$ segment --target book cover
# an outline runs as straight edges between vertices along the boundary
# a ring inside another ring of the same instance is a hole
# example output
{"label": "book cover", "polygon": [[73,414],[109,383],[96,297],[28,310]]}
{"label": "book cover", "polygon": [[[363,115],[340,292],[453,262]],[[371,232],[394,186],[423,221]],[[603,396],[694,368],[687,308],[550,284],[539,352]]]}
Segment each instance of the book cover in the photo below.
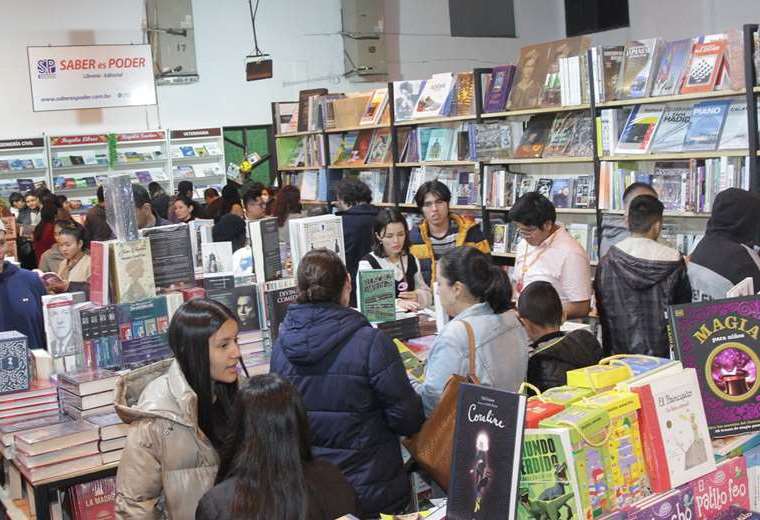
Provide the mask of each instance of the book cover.
{"label": "book cover", "polygon": [[711,520],[728,510],[732,506],[750,510],[749,493],[749,486],[746,463],[744,457],[736,457],[722,461],[714,471],[687,484],[693,492],[696,512],[696,518],[701,519]]}
{"label": "book cover", "polygon": [[520,467],[519,499],[517,517],[523,519],[541,518],[552,513],[556,513],[557,518],[576,519],[584,518],[581,497],[581,491],[575,468],[573,451],[569,433],[566,429],[541,428],[543,429],[525,429]]}
{"label": "book cover", "polygon": [[138,240],[128,241],[115,241],[111,243],[112,251],[110,269],[113,274],[115,301],[119,303],[127,303],[154,297],[156,293],[154,279],[150,243],[149,239],[143,238]]}
{"label": "book cover", "polygon": [[514,76],[515,72],[515,65],[502,65],[493,68],[491,78],[491,82],[487,91],[483,107],[485,113],[489,113],[500,112],[505,110],[506,103]]}
{"label": "book cover", "polygon": [[74,316],[74,304],[83,300],[84,294],[80,292],[81,298],[75,298],[75,293],[62,293],[64,294],[46,295],[42,296],[42,304],[43,318],[47,340],[47,349],[53,358],[60,358],[77,354],[78,348],[75,335]]}
{"label": "book cover", "polygon": [[548,137],[548,141],[544,148],[543,153],[543,157],[554,157],[563,155],[568,144],[573,130],[573,125],[571,122],[571,114],[567,112],[557,114],[554,120]]}
{"label": "book cover", "polygon": [[690,59],[680,92],[684,94],[695,92],[705,92],[712,91],[716,86],[724,62],[725,48],[726,45],[725,40],[715,40],[707,42],[695,44]]}
{"label": "book cover", "polygon": [[474,76],[472,72],[464,72],[462,73],[457,73],[455,79],[455,92],[456,98],[454,103],[454,107],[452,115],[457,116],[463,116],[472,115],[475,109],[474,98]]}
{"label": "book cover", "polygon": [[449,496],[446,517],[452,520],[503,518],[514,519],[517,513],[519,472],[523,439],[525,396],[478,385],[462,384],[458,396]]}
{"label": "book cover", "polygon": [[15,331],[0,332],[0,394],[24,391],[30,389],[30,370],[27,337],[19,332]]}
{"label": "book cover", "polygon": [[593,153],[594,139],[594,126],[591,119],[587,114],[574,111],[566,124],[570,125],[572,130],[564,152],[564,156],[577,157],[591,157]]}
{"label": "book cover", "polygon": [[115,518],[116,477],[111,476],[93,481],[76,484],[71,490],[73,506],[78,512],[75,516],[75,520],[97,520],[111,518]]}
{"label": "book cover", "polygon": [[297,131],[308,131],[313,122],[310,116],[309,108],[310,98],[312,97],[316,97],[328,94],[328,90],[324,88],[317,88],[315,89],[303,90],[299,92],[299,101],[297,123],[298,124]]}
{"label": "book cover", "polygon": [[541,114],[531,117],[527,124],[526,130],[524,131],[519,144],[514,153],[516,158],[538,158],[542,156],[543,150],[547,140],[549,132],[552,127],[554,116],[553,114]]}
{"label": "book cover", "polygon": [[373,269],[371,270],[362,270],[357,273],[356,289],[359,311],[371,322],[381,322],[395,319],[395,282],[393,269]]}
{"label": "book cover", "polygon": [[425,84],[425,80],[416,80],[412,81],[395,81],[393,85],[394,95],[394,102],[395,110],[394,115],[396,121],[406,121],[412,119],[416,106],[418,100]]}
{"label": "book cover", "polygon": [[684,139],[684,150],[714,150],[717,146],[719,141],[719,137],[727,114],[730,101],[726,99],[719,100],[708,100],[697,103],[693,106],[690,123]]}
{"label": "book cover", "polygon": [[452,73],[439,73],[433,75],[430,79],[426,81],[418,99],[416,105],[415,110],[412,116],[413,119],[431,117],[442,116],[446,106],[446,102],[454,85],[454,77]]}
{"label": "book cover", "polygon": [[171,353],[168,343],[168,333],[169,321],[166,297],[160,296],[137,302],[117,305],[117,316],[119,324],[119,335],[122,348],[122,363],[127,366],[136,366],[168,357]]}
{"label": "book cover", "polygon": [[445,161],[450,159],[450,152],[454,135],[453,129],[447,128],[433,128],[430,133],[430,136],[423,161]]}
{"label": "book cover", "polygon": [[631,390],[639,396],[641,407],[639,414],[644,454],[651,487],[656,492],[663,492],[686,483],[710,472],[716,468],[696,372],[693,368],[686,368],[678,375],[666,374],[642,384],[632,386]]}
{"label": "book cover", "polygon": [[661,120],[664,107],[663,105],[637,105],[633,109],[620,136],[615,152],[617,154],[644,154],[648,152],[657,128]]}
{"label": "book cover", "polygon": [[303,256],[311,250],[324,248],[334,252],[345,262],[345,252],[342,223],[341,217],[332,215],[317,216],[290,220],[289,225],[292,251],[293,273],[297,272],[298,264]]}
{"label": "book cover", "polygon": [[90,423],[73,421],[71,422],[62,422],[39,428],[19,432],[14,435],[16,446],[29,455],[44,453],[70,445],[98,440],[98,428]]}
{"label": "book cover", "polygon": [[266,282],[279,279],[283,276],[283,267],[280,254],[279,239],[277,222],[277,218],[266,218],[254,221],[248,223],[251,240],[251,248],[254,272],[255,273],[257,282]]}
{"label": "book cover", "polygon": [[235,277],[231,274],[222,274],[220,275],[208,275],[203,278],[202,282],[206,293],[206,297],[223,305],[234,312],[235,304],[235,299],[233,295],[233,291],[235,287]]}
{"label": "book cover", "polygon": [[747,101],[735,99],[730,104],[722,130],[718,148],[721,150],[736,149],[743,149],[748,147]]}
{"label": "book cover", "polygon": [[297,131],[298,106],[298,102],[281,102],[275,104],[276,114],[277,133],[282,134]]}
{"label": "book cover", "polygon": [[119,328],[116,305],[107,305],[92,308],[80,309],[78,313],[79,325],[81,331],[83,344],[84,366],[95,368],[114,368],[121,365],[121,346],[119,340]]}
{"label": "book cover", "polygon": [[360,119],[359,124],[360,126],[369,125],[375,125],[379,124],[386,106],[387,104],[388,92],[387,88],[380,88],[373,91],[371,96]]}
{"label": "book cover", "polygon": [[349,164],[363,164],[366,162],[369,151],[370,143],[372,138],[373,132],[369,130],[364,130],[359,132],[346,162]]}
{"label": "book cover", "polygon": [[473,123],[469,126],[470,138],[474,146],[471,145],[471,151],[475,153],[470,157],[474,160],[485,160],[506,158],[510,156],[512,147],[512,134],[511,127],[508,123],[500,122],[492,122],[488,123]]}
{"label": "book cover", "polygon": [[244,331],[257,330],[261,328],[259,316],[258,291],[256,284],[236,287],[232,290],[232,295],[234,303],[232,309],[235,313],[239,321],[240,331]]}
{"label": "book cover", "polygon": [[190,230],[187,224],[176,224],[143,229],[140,230],[141,236],[147,238],[150,242],[150,247],[155,286],[159,292],[175,291],[194,286],[195,280],[195,273],[192,258],[192,252]]}
{"label": "book cover", "polygon": [[550,199],[556,208],[569,208],[572,206],[573,196],[573,186],[574,178],[554,178],[550,191]]}
{"label": "book cover", "polygon": [[656,495],[643,499],[640,503],[634,504],[631,511],[626,515],[629,520],[682,520],[699,518],[695,507],[693,494],[690,488],[685,487],[681,489],[673,490],[667,493]]}
{"label": "book cover", "polygon": [[691,38],[667,42],[660,60],[656,75],[654,81],[651,96],[659,96],[672,95],[679,92],[684,75],[686,71],[692,48],[693,41]]}
{"label": "book cover", "polygon": [[203,261],[203,271],[204,275],[231,275],[234,271],[232,263],[232,242],[206,242],[201,244],[201,248]]}
{"label": "book cover", "polygon": [[590,176],[580,176],[575,179],[573,187],[573,200],[572,207],[577,208],[588,208],[594,205],[593,195],[594,187],[594,179]]}
{"label": "book cover", "polygon": [[203,265],[202,244],[208,242],[213,242],[212,230],[214,225],[214,221],[210,219],[195,219],[188,223],[190,238],[193,264],[196,275],[203,272]]}
{"label": "book cover", "polygon": [[717,520],[756,520],[760,519],[760,513],[755,512],[756,509],[749,510],[739,507],[735,506],[731,506],[720,514],[717,518]]}
{"label": "book cover", "polygon": [[656,73],[653,69],[656,62],[658,51],[662,45],[662,41],[656,37],[649,39],[628,41],[625,47],[623,64],[617,90],[617,95],[619,99],[635,98],[648,96],[651,90],[653,77]]}
{"label": "book cover", "polygon": [[385,163],[390,161],[390,147],[391,137],[389,128],[376,129],[372,137],[369,150],[366,161],[368,164]]}
{"label": "book cover", "polygon": [[288,306],[295,301],[297,294],[297,289],[295,286],[295,280],[291,278],[277,283],[278,287],[269,289],[265,289],[265,297],[266,303],[268,324],[273,342],[278,335],[280,325],[284,319]]}
{"label": "book cover", "polygon": [[672,306],[669,315],[673,346],[684,367],[696,369],[711,437],[715,438],[760,431],[760,412],[755,405],[760,386],[757,381],[757,368],[760,364],[760,297],[754,296]]}
{"label": "book cover", "polygon": [[572,237],[583,247],[584,251],[588,252],[589,226],[588,224],[574,223],[566,225],[566,229],[568,233]]}
{"label": "book cover", "polygon": [[671,152],[679,152],[683,150],[684,139],[690,123],[692,106],[684,104],[673,104],[665,107],[662,117],[653,138],[651,146],[651,151],[655,153],[664,151]]}

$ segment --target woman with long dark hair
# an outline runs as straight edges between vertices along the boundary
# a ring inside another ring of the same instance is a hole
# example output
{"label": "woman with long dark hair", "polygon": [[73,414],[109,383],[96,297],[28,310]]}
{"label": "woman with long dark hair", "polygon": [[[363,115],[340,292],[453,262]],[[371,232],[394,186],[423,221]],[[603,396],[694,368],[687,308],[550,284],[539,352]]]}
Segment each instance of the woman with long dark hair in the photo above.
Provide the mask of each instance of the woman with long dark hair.
{"label": "woman with long dark hair", "polygon": [[424,382],[420,383],[413,382],[416,391],[421,395],[426,413],[430,414],[437,404],[451,374],[468,375],[468,334],[463,321],[468,322],[473,330],[476,349],[475,365],[477,376],[481,384],[509,391],[516,392],[525,378],[527,370],[529,340],[512,305],[511,298],[511,285],[506,273],[492,263],[490,257],[474,247],[465,246],[449,251],[440,259],[437,270],[438,296],[445,312],[454,318],[445,325],[433,344],[427,360]]}
{"label": "woman with long dark hair", "polygon": [[42,254],[49,249],[56,242],[54,234],[54,225],[58,213],[58,209],[53,200],[46,200],[40,211],[40,221],[35,227],[33,233],[33,248],[36,262],[39,263]]}
{"label": "woman with long dark hair", "polygon": [[126,443],[117,474],[116,516],[122,519],[167,517],[181,519],[192,518],[200,498],[213,486],[219,463],[218,451],[227,435],[232,415],[232,403],[237,392],[240,351],[237,343],[238,323],[234,314],[223,305],[204,297],[186,301],[176,312],[168,329],[169,343],[175,358],[133,370],[118,381],[115,396],[116,410],[122,420],[130,425]]}
{"label": "woman with long dark hair", "polygon": [[175,218],[178,222],[182,222],[186,223],[193,220],[198,217],[199,210],[198,206],[194,200],[188,197],[179,194],[175,199],[173,205]]}
{"label": "woman with long dark hair", "polygon": [[312,457],[308,422],[301,397],[293,386],[276,374],[253,376],[236,396],[236,413],[233,419],[230,437],[221,454],[220,468],[217,477],[218,484],[203,497],[196,512],[196,520],[229,520],[236,518],[251,520],[332,520],[343,515],[356,512],[355,493],[338,468],[328,462]]}
{"label": "woman with long dark hair", "polygon": [[274,203],[273,216],[277,218],[279,241],[288,243],[290,238],[289,235],[289,220],[303,217],[300,196],[300,190],[296,187],[292,185],[287,185],[278,190]]}
{"label": "woman with long dark hair", "polygon": [[222,198],[221,208],[218,216],[214,216],[214,220],[217,222],[223,216],[227,214],[234,214],[241,218],[245,218],[245,214],[243,208],[239,191],[237,187],[233,184],[226,184],[222,190],[221,200]]}
{"label": "woman with long dark hair", "polygon": [[59,227],[59,232],[56,238],[57,246],[63,259],[58,266],[57,274],[61,281],[52,280],[46,283],[48,290],[56,293],[78,291],[83,291],[89,295],[89,285],[91,273],[91,259],[88,253],[89,244],[84,227],[74,221],[67,225]]}
{"label": "woman with long dark hair", "polygon": [[297,301],[289,306],[272,353],[271,370],[292,382],[302,394],[312,432],[312,448],[316,457],[322,457],[338,466],[357,492],[359,508],[364,515],[377,517],[381,512],[396,513],[403,511],[411,497],[408,475],[404,472],[398,436],[415,434],[419,429],[424,419],[420,400],[411,387],[398,351],[390,339],[381,331],[372,327],[363,315],[349,307],[351,284],[346,268],[339,257],[331,251],[321,249],[308,252],[300,261],[297,272]]}

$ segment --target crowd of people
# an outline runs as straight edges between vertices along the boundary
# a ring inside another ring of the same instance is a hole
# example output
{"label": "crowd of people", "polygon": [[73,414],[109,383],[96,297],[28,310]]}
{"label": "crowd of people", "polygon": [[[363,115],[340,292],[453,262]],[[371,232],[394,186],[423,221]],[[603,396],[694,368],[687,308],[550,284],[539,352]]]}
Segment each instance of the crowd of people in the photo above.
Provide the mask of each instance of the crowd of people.
{"label": "crowd of people", "polygon": [[[541,390],[563,384],[567,370],[594,364],[606,355],[629,353],[669,357],[665,315],[668,305],[724,297],[727,290],[749,276],[760,289],[760,197],[734,187],[718,194],[702,240],[688,258],[659,241],[665,208],[650,185],[635,183],[623,193],[624,214],[616,228],[600,231],[606,249],[593,276],[588,254],[558,221],[553,203],[535,191],[521,196],[507,214],[521,237],[511,275],[491,261],[489,243],[479,224],[450,211],[451,193],[441,181],[424,182],[414,198],[423,220],[411,227],[398,208],[375,208],[369,188],[355,178],[346,178],[336,185],[336,213],[343,218],[346,261],[326,249],[308,252],[295,272],[297,300],[289,306],[272,351],[270,374],[239,381],[238,317],[223,305],[204,298],[189,300],[176,312],[169,329],[169,342],[175,358],[133,371],[121,379],[116,394],[117,412],[131,427],[118,473],[116,506],[119,518],[153,517],[160,510],[175,518],[335,518],[348,512],[365,518],[407,510],[412,490],[402,459],[399,437],[415,434],[438,404],[449,376],[468,373],[468,328],[475,334],[475,372],[481,384],[516,392],[525,380]],[[21,226],[33,226],[33,233],[20,233],[17,244],[21,268],[2,259],[5,233],[0,229],[0,330],[18,330],[29,336],[30,347],[45,348],[39,299],[45,293],[86,289],[89,274],[88,239],[110,239],[102,191],[82,227],[71,219],[64,199],[42,190],[9,198],[9,208]],[[206,189],[204,205],[191,199],[193,187],[184,181],[171,198],[158,186],[132,188],[139,228],[203,218],[214,219],[213,240],[230,240],[238,251],[245,250],[245,220],[276,217],[281,241],[289,242],[288,221],[305,216],[297,187],[254,187],[242,195],[230,184],[221,191]],[[450,318],[432,343],[422,383],[407,376],[394,342],[353,308],[356,272],[376,268],[393,269],[398,310],[416,311],[438,305]],[[601,326],[601,342],[589,330],[561,331],[563,322],[595,315]],[[27,269],[42,266],[58,276],[49,284]]]}

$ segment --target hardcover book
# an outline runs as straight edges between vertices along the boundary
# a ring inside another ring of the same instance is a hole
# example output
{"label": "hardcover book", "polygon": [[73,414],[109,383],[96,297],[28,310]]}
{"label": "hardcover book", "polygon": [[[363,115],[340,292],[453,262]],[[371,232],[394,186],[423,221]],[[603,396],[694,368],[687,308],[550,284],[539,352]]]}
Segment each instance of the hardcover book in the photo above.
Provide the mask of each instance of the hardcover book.
{"label": "hardcover book", "polygon": [[15,446],[26,454],[32,456],[50,452],[70,446],[98,440],[98,428],[86,422],[63,422],[32,430],[22,431],[15,434],[14,439]]}
{"label": "hardcover book", "polygon": [[86,396],[105,392],[113,389],[119,376],[117,373],[106,369],[85,369],[60,375],[60,388],[78,396]]}
{"label": "hardcover book", "polygon": [[27,337],[19,332],[15,331],[8,331],[4,332],[0,332],[0,394],[3,394],[28,390],[30,387],[30,374],[29,355],[27,341]]}
{"label": "hardcover book", "polygon": [[517,517],[523,519],[531,519],[542,516],[549,507],[565,510],[567,518],[583,519],[583,507],[581,499],[581,489],[577,477],[571,440],[567,429],[540,428],[542,429],[525,429],[520,467],[519,499]]}
{"label": "hardcover book", "polygon": [[675,104],[671,105],[667,105],[665,109],[651,145],[651,151],[656,153],[664,151],[671,152],[679,152],[683,150],[683,142],[690,123],[692,106],[683,104]]}
{"label": "hardcover book", "polygon": [[654,492],[663,492],[679,486],[715,470],[715,463],[696,371],[692,368],[686,368],[679,375],[665,374],[643,383],[632,386],[631,390],[639,396],[641,407],[639,418],[645,459],[651,487]]}
{"label": "hardcover book", "polygon": [[452,111],[454,116],[463,116],[472,115],[475,109],[474,100],[474,77],[472,72],[464,72],[462,73],[457,73],[455,79],[455,97],[454,106]]}
{"label": "hardcover book", "polygon": [[99,427],[100,431],[99,435],[101,440],[109,440],[120,437],[126,436],[128,432],[128,425],[122,421],[116,413],[108,413],[110,414],[95,415],[91,416],[86,419],[89,423],[93,424]]}
{"label": "hardcover book", "polygon": [[646,97],[650,93],[654,77],[656,73],[653,69],[656,65],[662,46],[662,40],[655,38],[631,41],[626,43],[622,68],[617,90],[617,95],[619,99]]}
{"label": "hardcover book", "polygon": [[736,457],[722,461],[714,471],[687,484],[693,492],[696,512],[696,518],[710,520],[714,519],[725,512],[732,506],[750,510],[749,487],[746,464],[743,457]]}
{"label": "hardcover book", "polygon": [[154,297],[156,293],[151,255],[150,241],[144,238],[131,241],[115,241],[111,243],[112,250],[110,270],[113,274],[115,300],[119,303],[129,303]]}
{"label": "hardcover book", "polygon": [[687,487],[676,489],[669,492],[648,497],[633,506],[627,515],[623,514],[623,518],[627,518],[630,520],[669,520],[694,519],[698,518],[692,490]]}
{"label": "hardcover book", "polygon": [[760,296],[751,296],[731,299],[672,306],[669,313],[672,346],[684,367],[696,369],[711,437],[718,438],[760,430],[760,412],[755,405],[760,389],[757,379],[757,369],[760,363]]}
{"label": "hardcover book", "polygon": [[324,248],[334,252],[345,262],[345,253],[342,222],[341,217],[332,215],[317,216],[290,220],[289,227],[291,242],[291,253],[293,265],[293,273],[297,272],[298,265],[302,257],[311,250]]}
{"label": "hardcover book", "polygon": [[259,316],[258,290],[256,285],[247,285],[236,287],[232,290],[233,306],[231,309],[235,312],[239,322],[240,331],[244,331],[257,330],[261,328]]}
{"label": "hardcover book", "polygon": [[718,148],[721,150],[736,149],[742,149],[747,148],[748,144],[747,105],[745,100],[733,100],[730,105],[727,112],[725,122],[722,129]]}
{"label": "hardcover book", "polygon": [[630,114],[618,142],[615,152],[617,154],[644,154],[648,153],[654,136],[661,120],[664,107],[663,105],[638,105],[633,108]]}
{"label": "hardcover book", "polygon": [[42,296],[42,304],[43,318],[47,340],[47,349],[53,358],[62,358],[72,356],[76,356],[79,350],[76,340],[74,320],[74,304],[84,300],[84,293],[67,293]]}
{"label": "hardcover book", "polygon": [[111,518],[115,518],[116,479],[114,476],[77,484],[71,488],[72,498],[72,507],[74,510],[74,520],[97,520]]}
{"label": "hardcover book", "polygon": [[416,106],[417,102],[425,84],[425,80],[417,80],[413,81],[397,81],[393,83],[395,110],[394,115],[396,121],[406,121],[412,119]]}
{"label": "hardcover book", "polygon": [[523,134],[519,144],[514,153],[516,158],[541,158],[554,118],[554,114],[542,114],[531,117]]}
{"label": "hardcover book", "polygon": [[483,107],[485,113],[501,112],[505,109],[506,104],[515,74],[517,68],[513,65],[501,65],[493,68],[491,82],[487,91]]}
{"label": "hardcover book", "polygon": [[382,322],[395,319],[395,282],[393,270],[387,269],[358,270],[356,283],[357,299],[359,310],[370,322]]}
{"label": "hardcover book", "polygon": [[266,218],[255,221],[248,222],[249,233],[251,238],[251,246],[253,266],[257,282],[268,282],[273,280],[280,279],[283,275],[283,268],[280,253],[277,222],[277,218]]}
{"label": "hardcover book", "polygon": [[83,346],[84,366],[92,368],[114,368],[121,365],[121,346],[119,340],[119,328],[116,305],[107,305],[98,307],[80,309],[78,313],[79,327],[82,336]]}
{"label": "hardcover book", "polygon": [[439,73],[433,75],[431,79],[427,80],[418,99],[413,116],[414,119],[448,115],[445,112],[447,106],[447,102],[454,86],[454,77],[452,73]]}
{"label": "hardcover book", "polygon": [[214,276],[219,275],[232,275],[234,271],[232,263],[232,242],[207,242],[201,244],[201,249],[203,261],[203,271],[204,275],[210,275]]}
{"label": "hardcover book", "polygon": [[525,396],[478,385],[461,384],[458,398],[450,482],[446,518],[453,520],[469,520],[473,518],[516,518],[518,499],[518,486],[526,400]]}
{"label": "hardcover book", "polygon": [[297,289],[295,286],[295,281],[293,278],[273,282],[270,287],[265,287],[265,300],[267,312],[268,325],[273,342],[278,335],[280,325],[284,319],[288,306],[295,301],[297,294]]}
{"label": "hardcover book", "polygon": [[671,41],[666,44],[659,63],[652,90],[652,96],[661,96],[672,95],[678,93],[685,73],[690,56],[693,43],[692,39],[682,39],[684,40]]}
{"label": "hardcover book", "polygon": [[164,292],[180,290],[193,286],[195,278],[192,256],[191,238],[188,224],[175,224],[171,225],[154,227],[140,230],[141,236],[147,238],[150,242],[150,246],[155,286],[159,292]]}
{"label": "hardcover book", "polygon": [[715,87],[718,81],[720,73],[724,63],[725,45],[725,40],[715,40],[709,42],[699,43],[695,44],[691,56],[680,92],[682,93],[703,92],[712,91]]}
{"label": "hardcover book", "polygon": [[718,144],[720,135],[728,109],[730,101],[725,99],[703,101],[695,104],[692,110],[690,124],[684,139],[684,150],[715,150]]}
{"label": "hardcover book", "polygon": [[122,361],[124,365],[131,367],[166,358],[172,354],[168,344],[168,331],[169,321],[166,297],[160,296],[133,303],[122,304],[117,307],[117,315],[119,323],[119,333],[122,350]]}

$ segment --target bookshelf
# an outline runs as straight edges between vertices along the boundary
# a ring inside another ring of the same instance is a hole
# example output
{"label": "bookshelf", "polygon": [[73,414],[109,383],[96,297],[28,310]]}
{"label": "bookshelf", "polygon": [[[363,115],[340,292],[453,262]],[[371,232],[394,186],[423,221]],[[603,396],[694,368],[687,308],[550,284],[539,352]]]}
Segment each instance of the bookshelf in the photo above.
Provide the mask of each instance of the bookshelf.
{"label": "bookshelf", "polygon": [[555,106],[535,108],[511,110],[501,112],[483,113],[479,116],[483,119],[488,119],[512,117],[528,116],[549,113],[556,113],[570,111],[588,110],[590,106],[589,104],[581,104],[579,105]]}
{"label": "bookshelf", "polygon": [[40,137],[0,140],[0,197],[7,198],[13,192],[19,192],[23,193],[42,182],[49,183],[48,159],[44,136]]}
{"label": "bookshelf", "polygon": [[477,119],[477,115],[466,115],[462,116],[447,116],[428,118],[421,118],[401,121],[393,122],[394,126],[411,126],[435,124],[441,124],[458,122],[473,121]]}
{"label": "bookshelf", "polygon": [[158,182],[168,194],[173,192],[173,186],[167,150],[167,136],[165,130],[127,133],[116,134],[117,148],[117,161],[112,170],[130,172],[133,182],[146,186],[151,182]]}
{"label": "bookshelf", "polygon": [[746,91],[742,90],[718,90],[714,91],[664,96],[647,97],[608,101],[597,104],[597,108],[603,109],[608,108],[615,108],[638,105],[651,104],[672,103],[686,101],[698,101],[706,99],[710,99],[728,97],[735,97],[744,95]]}
{"label": "bookshelf", "polygon": [[538,165],[543,164],[549,165],[550,164],[592,163],[594,158],[590,157],[580,156],[576,157],[572,156],[561,156],[559,157],[535,158],[515,158],[495,159],[483,161],[483,164],[492,165],[526,164],[527,165],[534,164]]}
{"label": "bookshelf", "polygon": [[743,157],[748,155],[748,151],[746,150],[725,150],[703,151],[680,152],[642,154],[631,154],[611,155],[599,157],[601,161],[608,162],[641,161],[677,160],[700,159],[704,159],[726,157]]}
{"label": "bookshelf", "polygon": [[204,188],[213,187],[220,191],[226,180],[224,150],[222,131],[220,127],[173,130],[169,131],[169,162],[173,187],[177,186],[179,182],[186,180],[192,182],[194,187],[194,199],[202,201]]}
{"label": "bookshelf", "polygon": [[108,138],[107,134],[87,134],[85,135],[49,136],[48,141],[52,187],[53,193],[65,195],[71,202],[72,208],[75,212],[84,212],[97,203],[96,192],[101,180],[109,174]]}

